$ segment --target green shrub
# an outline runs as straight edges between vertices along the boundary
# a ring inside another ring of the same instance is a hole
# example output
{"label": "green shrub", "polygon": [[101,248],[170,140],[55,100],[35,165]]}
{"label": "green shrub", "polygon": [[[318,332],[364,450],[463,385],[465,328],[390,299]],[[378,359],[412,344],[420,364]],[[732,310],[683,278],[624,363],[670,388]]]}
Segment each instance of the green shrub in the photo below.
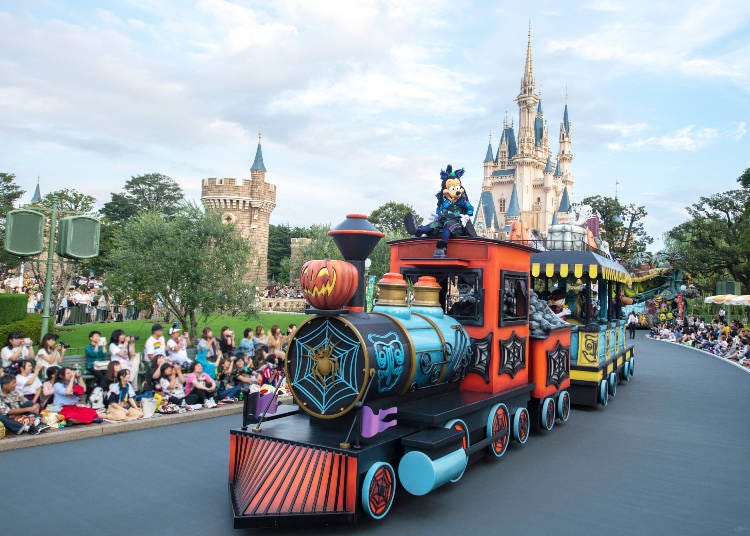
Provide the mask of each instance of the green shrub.
{"label": "green shrub", "polygon": [[[5,346],[7,340],[8,334],[15,331],[19,332],[25,337],[31,338],[34,342],[35,350],[38,346],[39,342],[39,337],[41,330],[41,314],[25,314],[22,319],[13,322],[0,324],[0,346]],[[48,332],[54,332],[54,323],[50,321]]]}
{"label": "green shrub", "polygon": [[26,314],[27,310],[27,305],[28,295],[21,293],[0,293],[0,325],[7,324],[16,321],[22,320]]}

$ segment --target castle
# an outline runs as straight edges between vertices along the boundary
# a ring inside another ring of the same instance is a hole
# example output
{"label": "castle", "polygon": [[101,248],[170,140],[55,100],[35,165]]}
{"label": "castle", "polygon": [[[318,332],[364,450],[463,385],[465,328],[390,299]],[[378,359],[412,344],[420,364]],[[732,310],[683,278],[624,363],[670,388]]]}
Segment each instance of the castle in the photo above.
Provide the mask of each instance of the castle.
{"label": "castle", "polygon": [[247,282],[256,283],[263,289],[267,284],[269,224],[270,215],[276,205],[276,186],[265,181],[266,169],[263,159],[260,133],[254,160],[250,170],[250,179],[220,178],[205,178],[202,182],[201,200],[205,208],[219,211],[224,222],[235,224],[243,238],[247,240],[251,253],[250,268],[246,278]]}
{"label": "castle", "polygon": [[571,139],[572,131],[566,102],[560,127],[558,152],[554,162],[550,151],[547,123],[544,118],[541,98],[536,92],[532,63],[531,34],[529,30],[525,64],[520,91],[516,99],[519,109],[518,138],[514,131],[514,124],[504,120],[500,142],[495,153],[490,139],[483,165],[484,170],[482,190],[473,225],[479,235],[491,238],[505,238],[513,221],[520,220],[530,228],[545,234],[550,225],[558,223],[557,212],[567,213],[570,208],[570,199],[575,181],[571,168],[573,157],[571,150]]}

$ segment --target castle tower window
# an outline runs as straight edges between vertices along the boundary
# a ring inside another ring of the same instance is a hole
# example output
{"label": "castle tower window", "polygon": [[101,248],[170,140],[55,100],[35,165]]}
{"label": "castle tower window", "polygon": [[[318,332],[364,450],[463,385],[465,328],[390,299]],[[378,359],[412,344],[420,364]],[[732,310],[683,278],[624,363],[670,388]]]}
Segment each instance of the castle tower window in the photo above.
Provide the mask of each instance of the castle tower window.
{"label": "castle tower window", "polygon": [[505,213],[506,211],[506,200],[505,198],[501,198],[498,203],[498,211],[501,213]]}

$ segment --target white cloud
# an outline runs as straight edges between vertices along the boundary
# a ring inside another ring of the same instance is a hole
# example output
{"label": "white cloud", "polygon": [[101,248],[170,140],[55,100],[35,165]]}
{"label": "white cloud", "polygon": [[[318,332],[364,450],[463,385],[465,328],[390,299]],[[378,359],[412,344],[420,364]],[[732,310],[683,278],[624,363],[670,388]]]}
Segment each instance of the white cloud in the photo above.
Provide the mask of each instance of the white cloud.
{"label": "white cloud", "polygon": [[622,137],[627,137],[640,132],[647,128],[647,123],[643,122],[636,123],[610,123],[599,125],[596,128],[615,133]]}
{"label": "white cloud", "polygon": [[747,123],[744,121],[740,121],[737,125],[735,131],[733,135],[734,139],[737,141],[741,140],[745,135],[747,132]]}
{"label": "white cloud", "polygon": [[613,142],[608,144],[609,150],[622,151],[636,149],[642,149],[659,148],[671,151],[695,151],[711,144],[719,138],[719,130],[715,128],[708,128],[696,129],[694,124],[680,129],[674,133],[660,136],[652,136],[647,138],[643,138],[630,142]]}

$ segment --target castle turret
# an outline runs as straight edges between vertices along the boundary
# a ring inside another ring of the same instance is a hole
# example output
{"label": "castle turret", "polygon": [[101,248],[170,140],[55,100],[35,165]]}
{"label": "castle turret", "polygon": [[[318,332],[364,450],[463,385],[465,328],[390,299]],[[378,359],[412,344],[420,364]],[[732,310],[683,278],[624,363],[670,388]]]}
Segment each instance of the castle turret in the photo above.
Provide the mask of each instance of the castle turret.
{"label": "castle turret", "polygon": [[565,184],[572,187],[573,180],[571,176],[571,165],[573,158],[571,147],[571,141],[572,131],[569,119],[568,106],[566,102],[564,110],[563,119],[560,126],[559,147],[558,160],[563,177],[565,177]]}
{"label": "castle turret", "polygon": [[219,211],[225,223],[234,224],[246,240],[251,251],[249,270],[245,281],[255,283],[264,288],[267,284],[268,244],[270,216],[276,205],[276,186],[265,181],[266,169],[263,160],[260,133],[254,161],[250,170],[250,179],[222,178],[207,178],[202,181],[201,200],[205,208]]}
{"label": "castle turret", "polygon": [[491,139],[491,133],[486,154],[483,164],[484,177],[483,184],[483,189],[489,188],[491,184],[491,180],[492,168],[495,162],[493,155],[493,151]]}

